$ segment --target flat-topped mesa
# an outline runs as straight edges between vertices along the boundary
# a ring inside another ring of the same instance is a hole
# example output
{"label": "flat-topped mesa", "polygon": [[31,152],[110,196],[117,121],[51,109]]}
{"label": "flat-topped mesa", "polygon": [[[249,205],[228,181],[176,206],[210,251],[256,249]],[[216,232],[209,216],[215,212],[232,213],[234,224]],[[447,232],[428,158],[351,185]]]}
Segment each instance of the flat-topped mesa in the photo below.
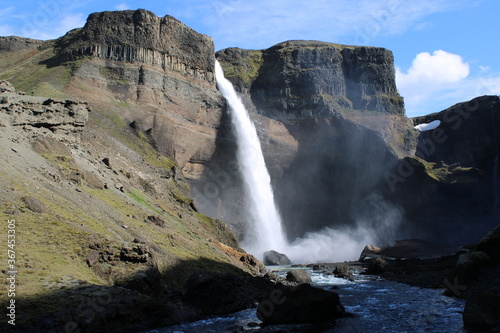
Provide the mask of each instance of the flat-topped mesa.
{"label": "flat-topped mesa", "polygon": [[240,91],[250,94],[252,101],[260,112],[277,118],[312,117],[329,116],[339,112],[364,111],[371,111],[394,115],[404,115],[404,103],[396,88],[395,79],[394,59],[390,50],[377,47],[352,46],[316,41],[286,41],[265,50],[254,51],[231,48],[219,51],[216,55],[230,80],[237,85]]}
{"label": "flat-topped mesa", "polygon": [[185,76],[203,80],[214,83],[214,47],[212,39],[205,35],[198,33],[171,16],[159,17],[153,13],[143,9],[135,10],[93,13],[88,18],[84,28],[71,31],[58,41],[60,62],[65,62],[75,60],[87,56],[101,59],[134,63],[142,63],[160,67],[167,71],[177,72]]}

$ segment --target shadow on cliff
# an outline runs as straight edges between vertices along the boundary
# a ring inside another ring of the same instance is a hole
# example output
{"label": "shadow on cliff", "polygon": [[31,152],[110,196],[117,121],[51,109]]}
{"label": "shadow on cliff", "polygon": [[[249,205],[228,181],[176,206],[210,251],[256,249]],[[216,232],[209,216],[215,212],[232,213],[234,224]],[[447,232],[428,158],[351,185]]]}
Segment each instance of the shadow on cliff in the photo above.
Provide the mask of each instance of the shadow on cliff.
{"label": "shadow on cliff", "polygon": [[79,281],[52,291],[30,297],[19,296],[16,302],[16,323],[14,332],[135,332],[172,325],[187,321],[197,320],[210,315],[220,315],[239,311],[250,307],[272,289],[272,283],[267,279],[255,277],[232,265],[205,258],[183,261],[161,272],[154,266],[130,276],[122,278],[110,286],[95,285],[84,281]]}

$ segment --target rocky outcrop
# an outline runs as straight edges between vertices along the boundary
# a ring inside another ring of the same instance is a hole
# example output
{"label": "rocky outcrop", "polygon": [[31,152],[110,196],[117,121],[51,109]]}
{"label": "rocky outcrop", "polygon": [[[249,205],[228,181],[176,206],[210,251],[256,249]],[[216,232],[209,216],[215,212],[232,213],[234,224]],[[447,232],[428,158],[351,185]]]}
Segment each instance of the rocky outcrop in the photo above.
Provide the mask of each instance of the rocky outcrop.
{"label": "rocky outcrop", "polygon": [[7,37],[0,37],[0,53],[27,51],[28,50],[35,50],[41,48],[46,43],[43,41],[33,39],[25,38],[14,36]]}
{"label": "rocky outcrop", "polygon": [[[420,132],[416,149],[416,158],[405,158],[394,168],[384,174],[390,189],[390,197],[404,208],[406,219],[411,223],[413,236],[437,243],[446,243],[450,245],[459,245],[478,242],[482,236],[498,223],[500,216],[500,184],[498,176],[500,172],[500,139],[498,132],[500,121],[500,100],[498,96],[483,96],[453,106],[441,112],[413,119],[414,124],[439,123],[436,129]],[[472,225],[470,221],[481,221]]]}
{"label": "rocky outcrop", "polygon": [[125,62],[146,64],[156,66],[168,71],[177,72],[184,76],[214,82],[214,64],[213,57],[214,49],[212,39],[196,32],[171,16],[160,18],[153,13],[142,9],[134,11],[101,12],[90,14],[84,27],[80,30],[74,30],[60,40],[57,45],[60,49],[59,54],[60,61],[65,62],[81,58],[85,56],[107,60]]}
{"label": "rocky outcrop", "polygon": [[67,100],[28,96],[24,93],[15,91],[14,87],[8,82],[4,81],[0,81],[0,122],[4,122],[4,126],[8,125],[22,128],[39,135],[48,132],[54,133],[57,138],[62,140],[76,142],[82,132],[91,110],[90,105],[86,102],[73,99],[65,99]]}
{"label": "rocky outcrop", "polygon": [[229,79],[234,81],[242,92],[249,93],[258,112],[279,119],[330,116],[347,111],[369,111],[400,115],[404,114],[403,100],[399,95],[396,88],[392,53],[386,49],[370,47],[358,47],[313,41],[288,41],[261,51],[250,51],[230,48],[218,52],[217,57],[221,63]]}

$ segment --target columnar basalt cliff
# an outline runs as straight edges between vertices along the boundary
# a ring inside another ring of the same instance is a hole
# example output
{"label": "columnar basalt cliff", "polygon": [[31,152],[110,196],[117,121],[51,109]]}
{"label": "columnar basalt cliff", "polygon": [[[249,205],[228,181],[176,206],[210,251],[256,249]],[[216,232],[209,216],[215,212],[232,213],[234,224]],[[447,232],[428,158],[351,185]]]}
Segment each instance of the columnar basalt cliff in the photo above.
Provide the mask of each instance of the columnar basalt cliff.
{"label": "columnar basalt cliff", "polygon": [[107,12],[95,13],[90,15],[85,26],[80,30],[73,31],[59,41],[58,45],[61,49],[59,56],[60,61],[65,62],[87,56],[106,60],[146,64],[157,66],[167,71],[174,71],[186,76],[213,82],[214,78],[213,43],[211,38],[196,32],[171,16],[157,17],[154,13],[140,9],[136,11]]}
{"label": "columnar basalt cliff", "polygon": [[[79,97],[102,104],[102,96],[116,101],[116,105],[122,106],[119,111],[121,117],[148,134],[161,154],[174,157],[181,167],[193,164],[197,166],[210,158],[215,148],[216,127],[219,121],[223,104],[222,99],[215,86],[214,69],[214,46],[211,38],[196,32],[169,15],[161,18],[150,12],[142,9],[134,11],[91,13],[85,26],[70,32],[56,42],[56,61],[66,66],[74,67],[73,75],[74,91]],[[101,89],[96,97],[95,87]]]}

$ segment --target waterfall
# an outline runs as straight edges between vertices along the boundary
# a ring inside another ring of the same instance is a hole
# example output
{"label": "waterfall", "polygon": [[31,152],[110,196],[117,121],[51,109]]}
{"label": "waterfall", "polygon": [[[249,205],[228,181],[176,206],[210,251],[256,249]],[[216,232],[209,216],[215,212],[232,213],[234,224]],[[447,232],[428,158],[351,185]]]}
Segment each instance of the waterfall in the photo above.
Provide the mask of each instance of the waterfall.
{"label": "waterfall", "polygon": [[282,227],[281,218],[275,204],[270,177],[266,166],[258,136],[254,125],[246,109],[231,83],[225,77],[220,65],[216,60],[216,79],[218,88],[229,104],[232,122],[237,141],[237,163],[243,179],[244,202],[246,217],[246,226],[245,235],[242,245],[245,250],[261,260],[264,252],[272,249],[283,252],[287,245]]}

